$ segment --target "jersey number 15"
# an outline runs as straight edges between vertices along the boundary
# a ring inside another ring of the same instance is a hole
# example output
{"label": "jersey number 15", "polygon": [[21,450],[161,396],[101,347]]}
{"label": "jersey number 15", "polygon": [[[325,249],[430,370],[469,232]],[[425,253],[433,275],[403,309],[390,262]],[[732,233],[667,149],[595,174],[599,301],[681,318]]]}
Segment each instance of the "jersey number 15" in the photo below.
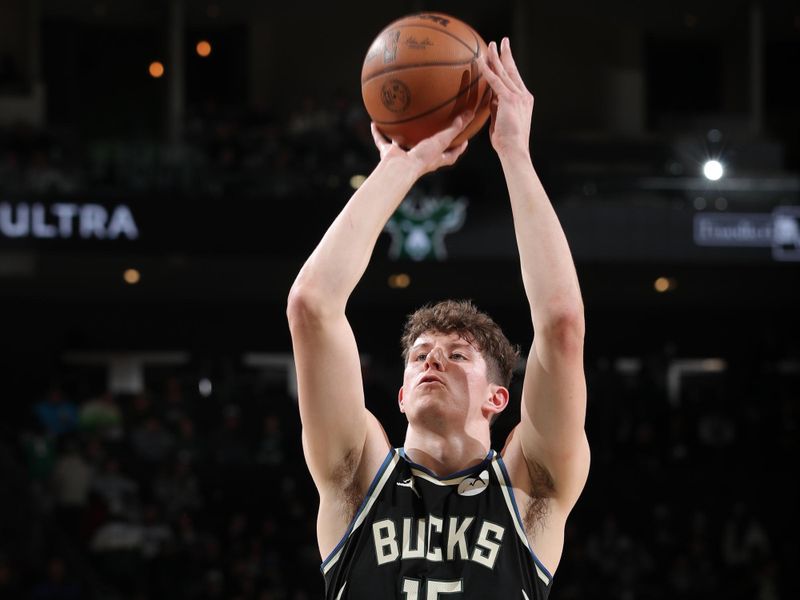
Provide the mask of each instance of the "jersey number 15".
{"label": "jersey number 15", "polygon": [[[440,600],[440,595],[456,593],[463,591],[463,580],[427,580],[423,585],[422,581],[415,579],[406,577],[403,581],[403,585],[402,589],[404,596],[404,600]],[[420,588],[423,587],[424,597],[420,597]]]}

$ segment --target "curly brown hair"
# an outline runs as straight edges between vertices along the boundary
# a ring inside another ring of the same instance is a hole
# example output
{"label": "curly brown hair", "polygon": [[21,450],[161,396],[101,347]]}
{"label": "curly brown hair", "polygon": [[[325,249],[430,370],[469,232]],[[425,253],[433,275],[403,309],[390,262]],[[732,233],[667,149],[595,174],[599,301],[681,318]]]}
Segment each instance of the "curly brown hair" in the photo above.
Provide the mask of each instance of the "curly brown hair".
{"label": "curly brown hair", "polygon": [[489,381],[506,387],[510,385],[513,369],[519,357],[519,349],[511,344],[495,321],[485,313],[481,312],[470,300],[447,300],[432,304],[427,304],[408,316],[401,340],[404,361],[408,361],[409,352],[415,341],[425,332],[436,332],[446,334],[455,332],[468,342],[476,346],[486,362]]}

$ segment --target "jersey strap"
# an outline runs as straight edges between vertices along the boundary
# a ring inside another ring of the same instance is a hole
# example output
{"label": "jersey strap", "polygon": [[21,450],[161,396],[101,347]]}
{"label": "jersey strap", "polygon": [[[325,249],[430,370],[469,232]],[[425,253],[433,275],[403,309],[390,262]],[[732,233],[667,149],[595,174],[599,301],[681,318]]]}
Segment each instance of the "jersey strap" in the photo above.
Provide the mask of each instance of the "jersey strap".
{"label": "jersey strap", "polygon": [[492,466],[496,476],[501,485],[502,493],[516,530],[523,544],[530,553],[533,559],[537,575],[546,586],[550,584],[552,576],[536,556],[528,540],[515,498],[511,481],[504,463],[501,456],[498,454],[496,460],[492,460]]}
{"label": "jersey strap", "polygon": [[400,459],[397,453],[394,449],[390,449],[384,461],[375,476],[365,497],[342,538],[334,549],[321,565],[321,570],[323,574],[327,574],[329,570],[333,567],[340,557],[346,541],[352,534],[363,522],[375,501],[378,497]]}

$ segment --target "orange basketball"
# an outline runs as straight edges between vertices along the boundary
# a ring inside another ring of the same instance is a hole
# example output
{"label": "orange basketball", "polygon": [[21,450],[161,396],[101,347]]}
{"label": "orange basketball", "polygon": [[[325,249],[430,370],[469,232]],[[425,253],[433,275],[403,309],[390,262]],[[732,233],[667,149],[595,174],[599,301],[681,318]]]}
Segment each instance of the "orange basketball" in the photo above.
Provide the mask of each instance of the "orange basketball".
{"label": "orange basketball", "polygon": [[478,132],[485,123],[490,113],[491,89],[479,71],[478,58],[487,52],[487,45],[478,33],[467,24],[449,15],[438,13],[422,13],[404,17],[393,22],[381,31],[371,45],[364,60],[361,76],[362,95],[366,110],[381,132],[407,149],[449,125],[456,116],[466,109],[475,109],[476,113],[471,123],[453,142],[451,147],[458,145]]}

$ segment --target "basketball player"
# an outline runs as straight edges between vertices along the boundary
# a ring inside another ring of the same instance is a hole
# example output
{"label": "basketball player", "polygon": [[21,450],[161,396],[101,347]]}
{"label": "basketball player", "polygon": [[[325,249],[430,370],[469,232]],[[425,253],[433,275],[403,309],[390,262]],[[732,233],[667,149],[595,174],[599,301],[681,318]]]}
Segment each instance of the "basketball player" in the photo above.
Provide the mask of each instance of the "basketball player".
{"label": "basketball player", "polygon": [[304,455],[320,496],[317,533],[328,600],[545,599],[563,548],[565,522],[588,477],[589,449],[584,430],[586,390],[582,364],[584,325],[581,293],[567,241],[530,159],[529,140],[533,101],[515,66],[507,37],[499,49],[493,42],[480,67],[493,91],[490,139],[502,166],[508,187],[525,289],[536,335],[526,365],[520,420],[499,454],[490,448],[490,424],[509,404],[508,387],[516,353],[495,323],[468,302],[450,301],[423,308],[408,320],[404,338],[405,372],[397,403],[409,422],[403,448],[393,449],[377,419],[366,409],[357,345],[345,314],[347,300],[365,270],[382,228],[419,176],[455,162],[467,146],[446,150],[471,117],[461,115],[450,127],[406,151],[382,137],[372,125],[381,161],[342,210],[301,270],[290,293],[287,310],[296,362]]}

